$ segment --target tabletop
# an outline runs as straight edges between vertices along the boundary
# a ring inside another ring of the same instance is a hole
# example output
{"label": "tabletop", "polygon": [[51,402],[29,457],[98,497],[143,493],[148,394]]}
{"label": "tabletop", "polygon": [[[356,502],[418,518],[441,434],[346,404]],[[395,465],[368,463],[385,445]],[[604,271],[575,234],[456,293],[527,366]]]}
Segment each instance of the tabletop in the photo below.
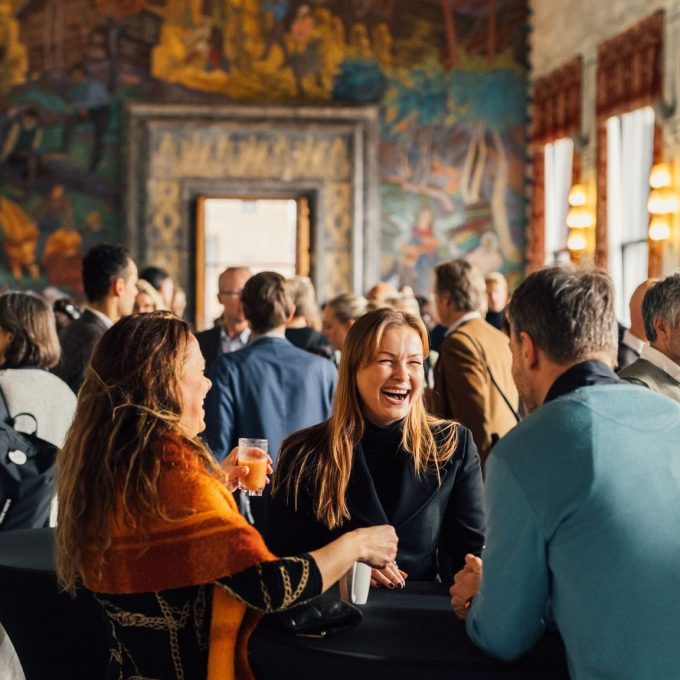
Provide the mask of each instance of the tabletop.
{"label": "tabletop", "polygon": [[411,679],[426,680],[444,678],[451,680],[475,679],[479,680],[504,678],[553,680],[569,678],[564,649],[560,636],[555,633],[545,635],[531,651],[519,661],[511,664],[502,663],[483,654],[467,637],[464,624],[455,617],[451,609],[447,586],[439,583],[407,582],[405,589],[391,591],[372,588],[367,605],[360,607],[364,618],[356,628],[325,639],[304,638],[271,631],[262,627],[256,631],[251,642],[251,659],[257,678],[264,680],[284,677],[364,680],[386,675],[392,680]]}

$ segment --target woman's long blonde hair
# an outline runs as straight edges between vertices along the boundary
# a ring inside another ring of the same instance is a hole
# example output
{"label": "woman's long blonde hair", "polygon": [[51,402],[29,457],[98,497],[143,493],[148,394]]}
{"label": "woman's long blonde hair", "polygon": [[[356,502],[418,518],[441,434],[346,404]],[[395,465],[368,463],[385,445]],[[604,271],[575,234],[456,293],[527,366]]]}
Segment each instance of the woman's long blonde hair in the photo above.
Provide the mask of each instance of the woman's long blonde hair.
{"label": "woman's long blonde hair", "polygon": [[[297,509],[301,488],[314,494],[316,518],[331,529],[342,525],[350,516],[346,498],[346,492],[352,469],[354,448],[364,435],[365,421],[356,381],[357,371],[375,359],[385,332],[394,328],[410,328],[416,331],[422,343],[424,358],[429,352],[429,342],[426,328],[420,319],[410,314],[389,309],[380,309],[363,315],[350,329],[342,349],[337,389],[331,417],[325,422],[293,434],[282,443],[278,469],[287,470],[285,474],[274,473],[272,494],[284,493]],[[415,474],[420,475],[426,470],[434,470],[439,477],[439,468],[454,456],[457,440],[456,423],[432,417],[426,411],[421,394],[411,396],[411,406],[404,420],[401,444],[404,450],[412,455]]]}
{"label": "woman's long blonde hair", "polygon": [[152,517],[169,517],[159,498],[158,482],[161,469],[161,443],[170,436],[193,452],[215,474],[220,474],[214,459],[198,438],[189,438],[179,426],[182,408],[179,384],[191,336],[190,326],[167,311],[132,315],[120,320],[102,336],[95,348],[80,391],[74,420],[57,459],[57,492],[59,500],[58,524],[56,529],[57,575],[61,588],[73,593],[82,567],[85,552],[96,555],[101,565],[110,542],[110,520],[122,506],[125,524],[144,535],[145,521]]}

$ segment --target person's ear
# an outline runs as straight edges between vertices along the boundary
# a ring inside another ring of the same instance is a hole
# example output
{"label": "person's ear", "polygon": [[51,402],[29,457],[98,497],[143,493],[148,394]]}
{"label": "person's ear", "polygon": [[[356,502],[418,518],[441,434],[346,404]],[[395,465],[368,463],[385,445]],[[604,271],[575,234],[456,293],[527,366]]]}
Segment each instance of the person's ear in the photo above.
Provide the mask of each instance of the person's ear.
{"label": "person's ear", "polygon": [[290,309],[290,311],[286,320],[286,325],[290,324],[294,318],[296,309],[296,306],[293,304],[291,304]]}
{"label": "person's ear", "polygon": [[451,293],[447,291],[440,291],[438,295],[444,307],[450,308],[452,303],[451,298]]}
{"label": "person's ear", "polygon": [[667,323],[665,319],[659,316],[658,316],[653,319],[653,326],[655,331],[656,337],[656,341],[661,347],[667,345],[669,338],[670,330]]}
{"label": "person's ear", "polygon": [[520,349],[521,354],[526,367],[530,369],[536,368],[539,362],[539,354],[537,346],[532,337],[526,331],[521,331],[519,335]]}
{"label": "person's ear", "polygon": [[117,277],[112,281],[110,290],[114,297],[120,297],[125,289],[125,279],[122,277]]}

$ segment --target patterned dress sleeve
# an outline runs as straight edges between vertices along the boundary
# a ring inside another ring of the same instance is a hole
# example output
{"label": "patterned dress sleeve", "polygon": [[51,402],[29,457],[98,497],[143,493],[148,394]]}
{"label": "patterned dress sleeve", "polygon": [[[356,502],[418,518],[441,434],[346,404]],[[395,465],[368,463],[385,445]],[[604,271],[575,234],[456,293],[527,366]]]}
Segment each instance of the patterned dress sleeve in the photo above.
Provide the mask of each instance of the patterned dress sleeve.
{"label": "patterned dress sleeve", "polygon": [[284,610],[305,603],[322,593],[322,577],[314,559],[307,553],[294,557],[288,557],[261,563],[228,577],[224,577],[214,582],[230,594],[252,608],[268,613]]}

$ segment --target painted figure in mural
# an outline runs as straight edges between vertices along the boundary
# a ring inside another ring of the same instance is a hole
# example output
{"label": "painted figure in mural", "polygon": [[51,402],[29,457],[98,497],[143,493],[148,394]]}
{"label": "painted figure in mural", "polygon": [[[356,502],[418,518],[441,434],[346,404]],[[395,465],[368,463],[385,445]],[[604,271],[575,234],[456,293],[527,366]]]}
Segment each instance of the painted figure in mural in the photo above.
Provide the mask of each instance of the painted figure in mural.
{"label": "painted figure in mural", "polygon": [[374,56],[369,35],[366,26],[361,23],[356,23],[352,25],[350,32],[350,40],[349,57],[356,59],[370,59]]}
{"label": "painted figure in mural", "polygon": [[44,254],[47,241],[52,233],[61,228],[72,229],[74,216],[72,203],[66,192],[65,184],[58,183],[52,186],[48,195],[43,197],[37,209],[34,213],[39,231],[38,251]]}
{"label": "painted figure in mural", "polygon": [[4,139],[0,153],[0,164],[7,164],[18,169],[22,180],[32,189],[34,185],[39,165],[39,149],[42,139],[42,129],[39,111],[34,107],[27,107],[18,113],[9,126],[7,133]]}
{"label": "painted figure in mural", "polygon": [[186,54],[182,62],[182,66],[189,66],[210,72],[218,70],[225,72],[229,72],[229,64],[224,52],[223,29],[215,25],[210,20],[205,19],[196,27],[186,32],[184,36],[184,41],[186,48]]}
{"label": "painted figure in mural", "polygon": [[484,273],[498,270],[502,267],[504,260],[499,247],[499,239],[497,233],[493,231],[488,231],[481,234],[479,245],[470,252],[466,259],[471,263],[475,265]]}
{"label": "painted figure in mural", "polygon": [[0,233],[9,269],[11,274],[15,280],[21,280],[25,270],[33,280],[39,278],[39,268],[36,261],[36,253],[38,238],[38,229],[35,223],[18,204],[5,197],[0,197]]}
{"label": "painted figure in mural", "polygon": [[13,9],[11,0],[0,0],[0,94],[4,93],[14,86],[25,82],[28,68],[27,50],[19,41],[19,24],[13,17]]}
{"label": "painted figure in mural", "polygon": [[290,34],[291,52],[289,59],[295,78],[297,90],[300,96],[305,95],[304,82],[305,77],[315,75],[318,85],[322,85],[320,70],[321,64],[321,45],[314,17],[311,12],[309,5],[303,4],[298,7],[295,17],[291,25]]}
{"label": "painted figure in mural", "polygon": [[59,183],[52,186],[48,195],[44,197],[39,206],[36,213],[39,228],[43,231],[53,231],[61,227],[71,228],[73,225],[73,207],[69,198],[66,194],[66,190],[64,184]]}
{"label": "painted figure in mural", "polygon": [[250,69],[250,54],[247,48],[249,33],[247,26],[246,14],[247,10],[245,0],[230,0],[225,5],[225,13],[227,25],[225,38],[230,49],[228,55],[230,62],[237,70],[241,71]]}
{"label": "painted figure in mural", "polygon": [[266,60],[274,46],[278,45],[282,51],[285,59],[288,60],[288,48],[285,40],[284,21],[287,15],[290,4],[289,0],[262,0],[262,8],[270,17],[270,23],[265,46],[261,59]]}
{"label": "painted figure in mural", "polygon": [[438,261],[437,254],[439,243],[434,231],[434,215],[432,209],[428,206],[423,206],[418,213],[416,222],[413,226],[409,242],[401,247],[404,254],[404,264],[415,271],[415,290],[421,294],[427,294],[432,287],[433,275],[433,270]]}
{"label": "painted figure in mural", "polygon": [[69,93],[70,108],[64,126],[62,145],[62,152],[67,153],[71,144],[74,129],[77,124],[84,122],[92,123],[94,139],[91,158],[88,171],[93,172],[97,167],[102,158],[104,143],[104,136],[108,128],[110,115],[111,97],[103,84],[98,80],[88,75],[83,64],[78,64],[71,69],[72,86]]}
{"label": "painted figure in mural", "polygon": [[83,254],[82,249],[82,235],[73,228],[61,227],[50,234],[46,240],[42,258],[42,264],[45,270],[50,286],[65,287],[77,292],[82,292],[81,267]]}
{"label": "painted figure in mural", "polygon": [[389,28],[386,23],[379,23],[373,30],[373,44],[375,57],[383,67],[388,68],[392,66],[394,61],[393,46],[394,42]]}

